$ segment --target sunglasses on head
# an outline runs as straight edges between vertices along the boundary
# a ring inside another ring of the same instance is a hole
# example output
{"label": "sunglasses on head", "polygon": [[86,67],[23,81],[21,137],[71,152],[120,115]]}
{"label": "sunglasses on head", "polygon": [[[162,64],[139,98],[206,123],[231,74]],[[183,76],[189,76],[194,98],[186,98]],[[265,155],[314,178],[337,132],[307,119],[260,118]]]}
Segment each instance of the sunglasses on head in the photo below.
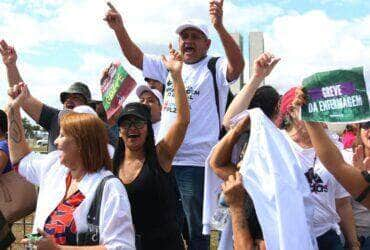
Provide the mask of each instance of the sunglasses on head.
{"label": "sunglasses on head", "polygon": [[366,122],[360,123],[360,128],[367,129],[369,129],[370,127],[370,121],[368,121]]}
{"label": "sunglasses on head", "polygon": [[141,129],[145,126],[146,122],[142,120],[138,119],[127,119],[123,121],[122,120],[121,126],[125,129],[129,129],[132,125],[137,129]]}

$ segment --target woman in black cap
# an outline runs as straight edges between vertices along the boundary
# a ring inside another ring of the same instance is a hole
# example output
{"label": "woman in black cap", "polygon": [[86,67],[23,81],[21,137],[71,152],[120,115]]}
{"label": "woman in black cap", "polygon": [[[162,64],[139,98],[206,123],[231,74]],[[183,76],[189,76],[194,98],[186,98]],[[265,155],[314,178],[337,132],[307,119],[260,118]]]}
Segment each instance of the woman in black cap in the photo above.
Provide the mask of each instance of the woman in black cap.
{"label": "woman in black cap", "polygon": [[171,178],[172,161],[184,138],[190,119],[189,107],[183,81],[181,76],[182,64],[182,56],[170,47],[170,55],[168,60],[163,57],[163,61],[170,73],[173,82],[176,105],[176,118],[162,140],[155,146],[151,120],[150,110],[145,104],[135,103],[127,104],[118,120],[118,124],[120,128],[120,136],[113,160],[114,173],[122,180],[126,187],[131,205],[132,216],[136,233],[137,247],[143,249],[185,249],[176,218],[176,198]]}

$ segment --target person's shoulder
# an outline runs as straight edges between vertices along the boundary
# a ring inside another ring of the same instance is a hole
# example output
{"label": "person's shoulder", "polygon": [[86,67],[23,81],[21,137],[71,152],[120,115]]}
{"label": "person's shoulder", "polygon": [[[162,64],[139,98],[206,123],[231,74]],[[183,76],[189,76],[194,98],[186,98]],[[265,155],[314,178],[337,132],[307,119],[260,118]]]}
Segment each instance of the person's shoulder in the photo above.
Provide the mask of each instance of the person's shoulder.
{"label": "person's shoulder", "polygon": [[106,182],[104,187],[104,191],[110,192],[110,195],[126,195],[126,190],[123,183],[122,182],[118,177],[114,176],[111,172],[107,170],[102,170],[104,171],[103,174],[105,177],[110,176],[111,176]]}
{"label": "person's shoulder", "polygon": [[0,150],[4,151],[8,151],[8,144],[7,140],[0,140]]}

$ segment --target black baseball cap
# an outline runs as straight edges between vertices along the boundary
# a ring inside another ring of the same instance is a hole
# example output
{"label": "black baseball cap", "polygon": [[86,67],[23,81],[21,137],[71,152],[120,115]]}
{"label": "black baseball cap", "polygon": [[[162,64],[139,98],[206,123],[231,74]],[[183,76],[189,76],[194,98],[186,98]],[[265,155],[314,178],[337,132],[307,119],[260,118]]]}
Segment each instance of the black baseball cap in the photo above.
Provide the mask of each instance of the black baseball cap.
{"label": "black baseball cap", "polygon": [[135,116],[140,119],[147,122],[151,121],[151,114],[150,109],[147,105],[139,103],[140,102],[134,102],[132,103],[128,103],[123,109],[117,121],[118,126],[120,126],[120,125],[125,118],[129,115],[131,115]]}

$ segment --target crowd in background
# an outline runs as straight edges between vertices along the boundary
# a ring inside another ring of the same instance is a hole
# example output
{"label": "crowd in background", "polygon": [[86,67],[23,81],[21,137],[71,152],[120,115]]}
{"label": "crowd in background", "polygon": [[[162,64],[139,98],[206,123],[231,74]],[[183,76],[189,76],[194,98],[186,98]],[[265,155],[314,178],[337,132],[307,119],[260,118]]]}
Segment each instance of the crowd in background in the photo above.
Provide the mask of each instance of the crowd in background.
{"label": "crowd in background", "polygon": [[[6,113],[0,109],[0,172],[15,171],[39,188],[33,231],[40,236],[33,244],[39,249],[190,249],[210,249],[210,235],[204,232],[205,217],[204,204],[208,202],[205,194],[212,184],[206,181],[207,171],[211,171],[222,183],[224,202],[228,205],[231,240],[224,245],[220,243],[219,249],[274,249],[265,238],[261,212],[243,183],[243,176],[239,173],[244,157],[250,155],[247,151],[253,132],[251,116],[247,115],[235,123],[233,118],[247,109],[259,108],[267,118],[266,123],[283,135],[298,163],[296,173],[305,180],[302,186],[306,214],[303,219],[309,229],[307,238],[312,239],[312,249],[370,249],[370,176],[370,121],[348,125],[340,136],[330,132],[324,124],[301,121],[298,110],[306,101],[305,93],[299,83],[281,96],[272,86],[260,86],[281,60],[270,53],[263,53],[254,61],[252,77],[234,98],[228,87],[238,79],[244,68],[244,60],[241,50],[223,25],[223,1],[211,0],[209,4],[210,20],[222,43],[226,57],[213,57],[207,54],[211,44],[208,27],[196,21],[186,21],[175,30],[178,35],[178,50],[170,44],[167,57],[145,54],[131,39],[120,14],[111,3],[104,19],[114,33],[125,57],[131,64],[142,71],[146,84],[137,87],[135,93],[140,101],[127,104],[108,120],[101,101],[92,100],[90,90],[86,84],[77,81],[59,95],[63,110],[46,105],[32,95],[17,66],[17,54],[14,48],[1,39],[0,50],[9,86]],[[21,119],[21,109],[49,133],[48,155],[41,155],[33,152],[27,143]],[[233,149],[241,141],[244,149],[233,159]],[[229,234],[224,231],[221,238]],[[286,245],[284,249],[293,249]]]}

